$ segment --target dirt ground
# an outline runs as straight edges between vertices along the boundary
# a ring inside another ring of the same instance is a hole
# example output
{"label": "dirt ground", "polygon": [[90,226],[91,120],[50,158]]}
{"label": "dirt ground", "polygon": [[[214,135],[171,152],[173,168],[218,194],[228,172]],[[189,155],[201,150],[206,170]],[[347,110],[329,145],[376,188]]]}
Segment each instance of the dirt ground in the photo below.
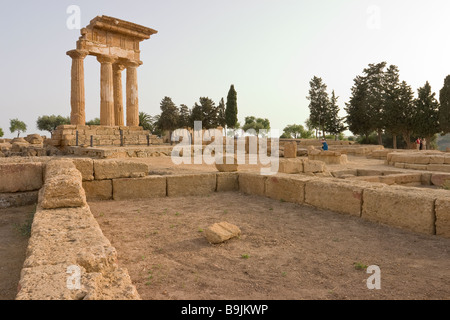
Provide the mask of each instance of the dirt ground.
{"label": "dirt ground", "polygon": [[[307,206],[303,206],[235,192],[226,192],[199,197],[158,198],[153,200],[89,202],[91,209],[106,236],[118,252],[119,264],[127,269],[142,298],[146,300],[182,300],[277,299],[281,300],[322,299],[344,300],[377,299],[450,299],[450,239],[418,234]],[[227,221],[240,227],[242,235],[219,245],[209,244],[204,235],[204,229],[215,222]],[[377,265],[380,269],[381,289],[368,289],[367,280],[372,274],[366,273],[366,266]]]}
{"label": "dirt ground", "polygon": [[0,209],[0,300],[14,300],[17,293],[17,288],[20,277],[20,273],[25,259],[26,249],[28,244],[30,219],[35,210],[35,205],[16,208]]}

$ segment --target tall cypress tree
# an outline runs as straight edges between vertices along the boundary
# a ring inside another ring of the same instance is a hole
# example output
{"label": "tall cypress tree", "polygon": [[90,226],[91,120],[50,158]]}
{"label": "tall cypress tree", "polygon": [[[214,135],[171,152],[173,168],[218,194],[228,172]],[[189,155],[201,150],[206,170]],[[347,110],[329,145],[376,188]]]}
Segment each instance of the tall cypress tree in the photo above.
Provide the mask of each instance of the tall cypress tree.
{"label": "tall cypress tree", "polygon": [[326,91],[327,87],[323,80],[319,77],[314,76],[310,82],[310,86],[309,95],[307,98],[310,102],[309,107],[310,111],[310,115],[309,119],[312,125],[320,130],[324,131],[325,123],[328,117],[329,98]]}
{"label": "tall cypress tree", "polygon": [[416,111],[414,117],[414,133],[420,137],[425,138],[430,141],[433,136],[440,131],[439,126],[439,102],[436,100],[434,91],[433,93],[430,85],[427,80],[424,86],[418,89],[418,97],[415,101]]}
{"label": "tall cypress tree", "polygon": [[330,133],[331,134],[335,135],[335,139],[337,139],[337,137],[341,132],[345,131],[345,127],[343,123],[343,118],[339,117],[339,112],[340,110],[338,105],[337,102],[338,97],[335,96],[335,93],[333,89],[328,109],[326,121],[325,126],[326,124],[326,131]]}
{"label": "tall cypress tree", "polygon": [[226,122],[225,103],[223,98],[221,98],[221,99],[218,106],[217,107],[217,122],[218,126],[225,128],[226,124]]}
{"label": "tall cypress tree", "polygon": [[226,125],[230,128],[236,128],[236,127],[238,120],[237,116],[238,112],[237,103],[237,93],[234,87],[234,85],[231,85],[227,97],[226,107],[225,111]]}
{"label": "tall cypress tree", "polygon": [[439,100],[440,100],[439,119],[440,128],[443,134],[450,133],[450,75],[449,75],[445,78],[443,87],[440,91]]}
{"label": "tall cypress tree", "polygon": [[[166,96],[163,99],[160,104],[161,113],[157,124],[158,128],[163,131],[169,131],[171,137],[173,130],[177,129],[179,122],[179,111],[177,107],[173,102],[171,98]],[[172,141],[169,142],[172,143]]]}
{"label": "tall cypress tree", "polygon": [[189,109],[186,105],[182,104],[180,105],[179,116],[179,127],[182,128],[189,127],[190,125],[190,121],[191,113]]}

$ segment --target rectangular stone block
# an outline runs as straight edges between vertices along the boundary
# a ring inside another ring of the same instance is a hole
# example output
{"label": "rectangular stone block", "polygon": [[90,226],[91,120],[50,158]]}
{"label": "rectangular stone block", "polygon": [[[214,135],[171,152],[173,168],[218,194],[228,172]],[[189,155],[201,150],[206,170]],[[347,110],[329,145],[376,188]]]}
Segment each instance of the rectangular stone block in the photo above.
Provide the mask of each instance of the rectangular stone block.
{"label": "rectangular stone block", "polygon": [[128,178],[143,177],[148,174],[148,166],[146,163],[130,160],[105,159],[107,160],[94,160],[94,176],[96,180],[112,179],[123,178]]}
{"label": "rectangular stone block", "polygon": [[98,200],[109,200],[113,199],[113,187],[112,180],[96,180],[92,181],[83,181],[82,185],[85,192],[87,201]]}
{"label": "rectangular stone block", "polygon": [[0,193],[18,192],[39,190],[43,184],[43,167],[42,163],[7,163],[3,164],[0,164]]}
{"label": "rectangular stone block", "polygon": [[89,181],[94,180],[94,172],[93,159],[87,158],[75,158],[74,157],[73,162],[76,168],[81,172],[83,181]]}
{"label": "rectangular stone block", "polygon": [[325,169],[325,163],[321,161],[315,160],[304,159],[303,162],[303,167],[304,173],[319,173],[324,171]]}
{"label": "rectangular stone block", "polygon": [[[430,178],[431,184],[441,187],[447,183],[447,181],[450,181],[450,174],[437,174],[433,173],[432,175],[431,173],[431,180]],[[450,195],[449,196],[450,198]]]}
{"label": "rectangular stone block", "polygon": [[448,172],[450,172],[450,163],[449,165],[445,164],[430,164],[427,166],[427,170],[430,171]]}
{"label": "rectangular stone block", "polygon": [[436,235],[446,237],[446,238],[450,238],[450,199],[448,198],[440,198],[442,199],[437,199],[435,204],[436,220],[435,225],[436,223]]}
{"label": "rectangular stone block", "polygon": [[[445,154],[444,159],[444,164],[449,164],[450,166],[450,154]],[[450,148],[446,148],[449,149],[450,149]],[[450,151],[446,151],[449,152],[450,152]]]}
{"label": "rectangular stone block", "polygon": [[444,155],[431,155],[430,157],[429,164],[444,164],[445,162],[445,160]]}
{"label": "rectangular stone block", "polygon": [[409,163],[420,164],[429,164],[431,163],[430,160],[431,157],[428,155],[415,155],[412,157],[413,161],[409,161]]}
{"label": "rectangular stone block", "polygon": [[222,172],[216,174],[217,184],[216,190],[217,192],[230,191],[238,191],[239,189],[239,176],[237,172]]}
{"label": "rectangular stone block", "polygon": [[288,202],[302,204],[300,203],[304,203],[305,197],[305,186],[306,182],[315,179],[311,177],[297,178],[285,177],[277,175],[275,176],[268,176],[265,183],[265,195],[271,199],[287,201]]}
{"label": "rectangular stone block", "polygon": [[278,172],[283,173],[289,174],[293,174],[302,173],[303,171],[303,163],[302,159],[298,158],[292,159],[294,158],[282,159],[284,158],[279,158],[279,165]]}
{"label": "rectangular stone block", "polygon": [[425,164],[405,164],[405,169],[420,170],[427,170],[427,165]]}
{"label": "rectangular stone block", "polygon": [[305,203],[309,204],[322,209],[327,209],[335,212],[347,214],[359,217],[361,214],[361,210],[363,191],[367,183],[353,180],[343,180],[321,179],[319,180],[313,180],[306,182],[305,191]]}
{"label": "rectangular stone block", "polygon": [[190,174],[171,176],[167,176],[167,194],[169,197],[176,196],[185,196],[206,195],[216,191],[216,174],[212,173],[210,174]]}
{"label": "rectangular stone block", "polygon": [[394,164],[394,167],[402,169],[404,169],[406,164],[405,163],[401,163],[397,162]]}
{"label": "rectangular stone block", "polygon": [[416,232],[431,234],[435,234],[435,228],[434,221],[435,217],[434,210],[434,197],[425,192],[421,192],[416,189],[389,186],[384,188],[369,188],[364,191],[363,200],[362,217],[368,220],[406,229]]}
{"label": "rectangular stone block", "polygon": [[284,157],[287,158],[296,158],[297,156],[297,143],[295,142],[289,142],[284,144]]}
{"label": "rectangular stone block", "polygon": [[114,179],[112,180],[113,186],[113,199],[116,200],[139,199],[165,197],[167,193],[166,189],[167,183],[167,178],[164,176],[159,176],[153,175],[140,178],[132,178]]}
{"label": "rectangular stone block", "polygon": [[239,191],[246,194],[250,194],[262,196],[265,196],[265,181],[267,178],[267,176],[262,175],[255,173],[239,173]]}

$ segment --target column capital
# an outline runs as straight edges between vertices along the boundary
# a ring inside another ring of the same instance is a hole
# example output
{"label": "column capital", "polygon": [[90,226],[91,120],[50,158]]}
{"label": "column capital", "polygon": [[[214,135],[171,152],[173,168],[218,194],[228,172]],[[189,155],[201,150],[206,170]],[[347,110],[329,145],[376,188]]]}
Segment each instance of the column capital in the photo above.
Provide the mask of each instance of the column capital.
{"label": "column capital", "polygon": [[116,72],[120,72],[124,70],[125,69],[125,65],[123,63],[117,62],[113,64],[113,71]]}
{"label": "column capital", "polygon": [[131,61],[127,61],[123,63],[126,68],[136,68],[143,64],[142,63],[141,61],[133,61],[129,60]]}
{"label": "column capital", "polygon": [[97,56],[97,58],[98,62],[103,63],[114,63],[117,59],[118,58],[114,56],[101,55]]}
{"label": "column capital", "polygon": [[81,50],[75,49],[67,52],[65,53],[73,59],[84,59],[89,53],[89,52],[85,50]]}

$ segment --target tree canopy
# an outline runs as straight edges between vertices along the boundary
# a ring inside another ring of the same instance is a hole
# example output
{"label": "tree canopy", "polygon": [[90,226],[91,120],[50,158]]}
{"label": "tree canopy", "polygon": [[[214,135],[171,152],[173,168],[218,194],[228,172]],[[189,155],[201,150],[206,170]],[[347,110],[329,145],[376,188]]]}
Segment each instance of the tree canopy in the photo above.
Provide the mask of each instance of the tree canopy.
{"label": "tree canopy", "polygon": [[56,116],[57,115],[45,115],[38,117],[38,118],[36,122],[37,128],[42,131],[47,131],[51,133],[59,126],[62,125],[66,125],[71,123],[70,121],[70,117],[64,117],[60,115]]}
{"label": "tree canopy", "polygon": [[443,134],[450,133],[450,75],[449,75],[445,78],[443,88],[440,90],[439,95],[440,106],[439,113],[439,120],[440,128]]}
{"label": "tree canopy", "polygon": [[18,135],[16,136],[19,137],[21,132],[26,132],[27,129],[27,125],[22,121],[16,118],[17,119],[11,119],[10,122],[10,132],[13,133],[17,131]]}

